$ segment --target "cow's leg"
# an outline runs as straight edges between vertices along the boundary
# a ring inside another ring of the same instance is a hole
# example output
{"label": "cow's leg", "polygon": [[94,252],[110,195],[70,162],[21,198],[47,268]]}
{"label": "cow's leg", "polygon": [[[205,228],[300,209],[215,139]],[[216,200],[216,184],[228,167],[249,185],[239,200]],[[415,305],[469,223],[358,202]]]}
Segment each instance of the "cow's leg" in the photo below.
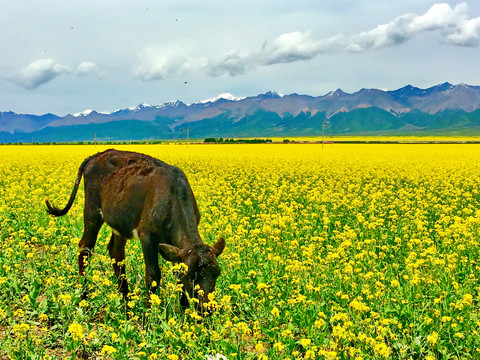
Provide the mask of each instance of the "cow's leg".
{"label": "cow's leg", "polygon": [[79,274],[84,277],[85,261],[89,259],[94,248],[97,240],[98,233],[103,223],[103,220],[100,214],[100,210],[94,211],[85,208],[84,213],[84,232],[82,237],[79,243],[79,251],[78,259],[79,267]]}
{"label": "cow's leg", "polygon": [[[79,253],[78,257],[79,271],[79,275],[85,277],[85,261],[89,259],[91,255],[97,240],[98,233],[103,223],[103,220],[99,209],[95,210],[85,207],[84,212],[84,232],[82,237],[79,243]],[[82,295],[82,299],[86,299],[87,295],[87,291],[85,289]]]}
{"label": "cow's leg", "polygon": [[180,300],[180,304],[184,312],[189,306],[189,303],[187,295],[185,291],[182,291],[182,294]]}
{"label": "cow's leg", "polygon": [[148,293],[155,293],[158,286],[161,278],[161,274],[158,262],[158,242],[149,234],[143,234],[140,238],[146,267],[145,278]]}
{"label": "cow's leg", "polygon": [[126,299],[128,294],[128,283],[125,276],[125,266],[124,262],[125,258],[125,246],[127,239],[118,234],[112,233],[108,248],[110,256],[113,260],[113,266],[115,275],[117,279],[118,287],[119,292],[122,294],[124,299]]}

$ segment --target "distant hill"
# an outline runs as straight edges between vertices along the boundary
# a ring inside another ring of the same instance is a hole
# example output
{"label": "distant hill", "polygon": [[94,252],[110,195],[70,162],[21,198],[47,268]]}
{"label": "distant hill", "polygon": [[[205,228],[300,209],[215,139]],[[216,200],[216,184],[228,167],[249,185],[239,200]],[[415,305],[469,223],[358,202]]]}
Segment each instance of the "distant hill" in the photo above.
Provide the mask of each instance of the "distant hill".
{"label": "distant hill", "polygon": [[94,139],[106,141],[115,140],[176,139],[185,138],[187,127],[191,138],[320,135],[324,126],[326,133],[347,135],[364,134],[452,134],[472,131],[480,134],[480,86],[444,83],[427,89],[421,89],[409,85],[393,91],[386,91],[375,89],[363,89],[351,94],[338,89],[318,97],[297,94],[283,95],[272,92],[244,98],[237,98],[230,94],[222,94],[215,98],[188,105],[178,100],[160,105],[142,104],[108,113],[102,113],[90,110],[62,117],[50,113],[42,116],[0,112],[0,143],[31,142],[90,141]]}

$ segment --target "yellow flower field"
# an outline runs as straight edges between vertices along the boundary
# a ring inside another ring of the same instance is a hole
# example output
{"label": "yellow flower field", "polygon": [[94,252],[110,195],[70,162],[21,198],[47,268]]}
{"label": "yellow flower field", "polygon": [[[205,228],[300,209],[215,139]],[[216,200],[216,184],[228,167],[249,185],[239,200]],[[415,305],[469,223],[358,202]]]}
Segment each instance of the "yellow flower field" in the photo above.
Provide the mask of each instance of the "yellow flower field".
{"label": "yellow flower field", "polygon": [[479,359],[480,351],[480,145],[327,145],[315,144],[199,145],[121,145],[114,148],[146,153],[183,169],[192,185],[201,213],[200,232],[204,242],[212,244],[223,235],[228,245],[219,259],[222,271],[208,306],[213,315],[202,319],[191,307],[184,315],[180,310],[177,277],[182,267],[161,260],[162,278],[157,294],[147,299],[141,245],[133,239],[127,245],[126,270],[132,296],[125,303],[118,294],[107,246],[111,230],[106,226],[101,230],[95,251],[87,268],[88,299],[81,300],[82,286],[77,264],[77,244],[82,234],[83,191],[79,191],[73,208],[65,217],[53,218],[46,213],[45,198],[62,207],[67,203],[79,165],[85,157],[109,148],[105,146],[0,146],[0,358],[25,359],[101,358],[124,359],[213,359],[223,356],[232,359]]}

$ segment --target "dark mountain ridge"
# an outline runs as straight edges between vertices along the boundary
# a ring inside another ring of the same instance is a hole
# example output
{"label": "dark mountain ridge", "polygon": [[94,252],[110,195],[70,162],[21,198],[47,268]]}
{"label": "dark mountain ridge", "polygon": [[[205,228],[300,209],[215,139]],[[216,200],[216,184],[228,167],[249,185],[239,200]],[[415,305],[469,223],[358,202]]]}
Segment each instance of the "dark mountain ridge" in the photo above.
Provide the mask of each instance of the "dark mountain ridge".
{"label": "dark mountain ridge", "polygon": [[392,133],[406,133],[437,130],[450,131],[474,129],[480,126],[480,86],[444,83],[426,89],[422,89],[409,85],[393,91],[385,91],[377,89],[363,89],[351,94],[338,89],[322,96],[292,94],[282,96],[275,92],[271,92],[244,98],[236,98],[229,94],[223,94],[217,98],[203,101],[188,105],[178,100],[155,106],[144,104],[107,113],[89,110],[73,115],[60,116],[47,114],[41,116],[0,112],[0,142],[39,141],[80,141],[91,140],[95,135],[98,139],[111,140],[172,139],[184,136],[183,128],[188,127],[193,138],[224,136],[273,136],[318,135],[326,125],[328,132],[339,134]]}

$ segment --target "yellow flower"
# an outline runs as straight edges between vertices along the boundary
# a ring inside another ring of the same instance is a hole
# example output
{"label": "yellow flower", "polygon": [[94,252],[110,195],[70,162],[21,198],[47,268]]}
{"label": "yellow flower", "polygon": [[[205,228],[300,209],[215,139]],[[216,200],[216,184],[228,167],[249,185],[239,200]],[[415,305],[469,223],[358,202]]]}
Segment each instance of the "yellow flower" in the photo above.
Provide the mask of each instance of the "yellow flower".
{"label": "yellow flower", "polygon": [[78,340],[83,338],[83,326],[77,323],[73,323],[71,324],[70,324],[67,331],[70,333],[73,339],[74,340]]}
{"label": "yellow flower", "polygon": [[398,280],[397,279],[393,279],[392,281],[391,279],[390,285],[393,287],[400,287],[400,284]]}
{"label": "yellow flower", "polygon": [[311,339],[306,338],[302,338],[301,340],[300,338],[300,343],[303,347],[307,347],[310,346],[311,342]]}
{"label": "yellow flower", "polygon": [[23,324],[15,324],[12,329],[12,332],[16,335],[18,335],[20,333],[24,333],[30,330],[30,325],[25,323],[21,323]]}
{"label": "yellow flower", "polygon": [[109,345],[104,345],[101,350],[100,354],[103,355],[110,355],[116,352],[116,349],[113,347]]}
{"label": "yellow flower", "polygon": [[462,303],[467,306],[472,305],[473,301],[473,296],[470,294],[465,294],[462,298]]}
{"label": "yellow flower", "polygon": [[155,306],[159,306],[161,302],[159,297],[155,294],[151,294],[150,297],[150,303]]}
{"label": "yellow flower", "polygon": [[264,346],[262,342],[258,342],[255,346],[255,350],[260,353],[261,352],[264,350]]}
{"label": "yellow flower", "polygon": [[314,326],[317,328],[322,328],[326,323],[324,319],[319,319],[314,322]]}
{"label": "yellow flower", "polygon": [[433,331],[432,334],[428,335],[427,338],[428,343],[433,346],[434,345],[435,345],[438,340],[439,336],[439,334],[437,332]]}
{"label": "yellow flower", "polygon": [[386,344],[382,343],[377,343],[374,347],[374,351],[382,356],[386,358],[390,356],[392,351]]}
{"label": "yellow flower", "polygon": [[69,304],[71,301],[71,295],[67,294],[60,294],[57,299],[58,299],[59,302],[61,302],[65,305]]}
{"label": "yellow flower", "polygon": [[[163,279],[157,296],[148,296],[152,326],[159,325],[165,309],[168,323],[163,335],[171,347],[156,347],[158,359],[166,359],[168,353],[179,353],[172,358],[182,358],[184,349],[172,347],[179,340],[192,357],[205,358],[206,346],[234,351],[228,344],[240,343],[240,349],[257,351],[257,358],[268,356],[291,360],[316,356],[322,359],[385,359],[393,356],[393,344],[412,344],[417,336],[424,339],[425,353],[452,351],[452,345],[443,336],[468,348],[473,348],[480,324],[476,318],[477,289],[480,266],[475,256],[480,244],[480,170],[480,147],[467,145],[363,145],[341,144],[322,148],[318,145],[216,145],[183,146],[114,145],[119,147],[152,155],[182,168],[187,175],[199,205],[202,219],[198,229],[200,237],[210,243],[213,235],[227,237],[227,250],[218,259],[223,272],[216,285],[217,294],[201,312],[186,311],[184,319],[176,313],[181,288],[176,281],[187,268],[160,260]],[[0,290],[5,293],[0,303],[0,327],[10,327],[12,347],[22,348],[25,338],[42,357],[46,350],[42,337],[50,331],[49,320],[69,316],[73,319],[63,325],[67,340],[98,349],[98,358],[113,358],[125,344],[148,357],[153,351],[142,339],[150,339],[141,315],[145,286],[136,276],[144,273],[141,243],[133,240],[127,244],[127,277],[133,278],[126,318],[122,299],[112,281],[111,264],[107,249],[109,240],[103,228],[86,269],[86,281],[78,281],[78,267],[71,261],[78,250],[85,196],[82,185],[68,216],[58,219],[44,216],[44,198],[64,207],[79,165],[89,155],[104,150],[107,146],[23,146],[0,146]],[[88,305],[100,316],[90,316],[91,325],[76,332],[70,323],[86,314],[86,302],[76,299],[85,288],[89,291]],[[16,274],[23,274],[31,286],[21,291],[14,300],[8,289],[17,283]],[[404,316],[407,309],[424,325],[419,333]],[[118,329],[104,327],[104,313],[96,311],[105,306]],[[146,332],[125,340],[123,326]],[[112,355],[100,351],[106,340],[119,349]],[[331,329],[328,341],[314,344],[326,327]],[[411,349],[399,346],[398,357],[408,358]],[[252,310],[270,317],[271,323],[258,320]],[[203,317],[204,309],[219,308],[212,317]],[[391,308],[401,309],[399,316],[392,316]],[[430,296],[424,289],[436,289]],[[238,356],[226,352],[230,360]],[[212,328],[212,321],[222,325]]]}
{"label": "yellow flower", "polygon": [[239,284],[232,284],[228,287],[231,289],[235,291],[237,291],[241,289],[241,285]]}
{"label": "yellow flower", "polygon": [[266,284],[261,282],[257,285],[257,289],[260,290],[267,289],[270,287]]}
{"label": "yellow flower", "polygon": [[349,306],[355,310],[358,311],[362,312],[366,312],[370,310],[370,306],[369,308],[367,305],[360,301],[356,299],[355,299],[350,302]]}

